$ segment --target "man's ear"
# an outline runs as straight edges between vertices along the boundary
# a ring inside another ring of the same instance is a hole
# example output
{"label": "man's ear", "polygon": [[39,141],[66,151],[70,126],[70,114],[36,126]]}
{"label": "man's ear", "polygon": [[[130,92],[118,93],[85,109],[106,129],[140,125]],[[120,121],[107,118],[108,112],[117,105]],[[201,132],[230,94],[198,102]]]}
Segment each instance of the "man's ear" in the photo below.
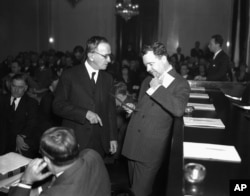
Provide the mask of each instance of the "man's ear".
{"label": "man's ear", "polygon": [[164,54],[161,58],[161,59],[164,63],[168,62],[167,58]]}
{"label": "man's ear", "polygon": [[90,51],[87,55],[89,60],[92,61],[93,61],[93,53],[90,53]]}

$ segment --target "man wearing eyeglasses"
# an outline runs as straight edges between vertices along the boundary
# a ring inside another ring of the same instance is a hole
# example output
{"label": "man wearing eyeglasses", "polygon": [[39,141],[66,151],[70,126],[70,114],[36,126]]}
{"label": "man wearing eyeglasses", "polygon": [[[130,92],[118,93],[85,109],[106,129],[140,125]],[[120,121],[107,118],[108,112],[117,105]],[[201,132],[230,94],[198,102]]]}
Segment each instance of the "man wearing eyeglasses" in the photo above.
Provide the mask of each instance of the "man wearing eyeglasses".
{"label": "man wearing eyeglasses", "polygon": [[59,81],[55,94],[55,99],[53,105],[54,112],[63,118],[63,125],[74,129],[80,145],[80,150],[87,148],[91,148],[99,152],[102,157],[109,153],[114,154],[117,150],[117,129],[116,122],[115,101],[113,96],[112,98],[113,90],[113,78],[105,71],[108,65],[111,61],[111,48],[106,38],[98,36],[93,36],[87,41],[86,48],[86,60],[81,64],[70,69],[64,71]]}

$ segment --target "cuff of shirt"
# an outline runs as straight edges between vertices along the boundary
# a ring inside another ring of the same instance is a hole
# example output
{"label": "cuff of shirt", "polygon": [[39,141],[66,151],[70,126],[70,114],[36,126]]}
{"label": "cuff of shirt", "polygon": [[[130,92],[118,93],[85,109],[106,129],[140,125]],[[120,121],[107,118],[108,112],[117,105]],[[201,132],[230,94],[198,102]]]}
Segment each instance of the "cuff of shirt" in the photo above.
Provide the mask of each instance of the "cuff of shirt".
{"label": "cuff of shirt", "polygon": [[158,87],[153,88],[149,88],[146,92],[150,97],[161,85],[156,86]]}

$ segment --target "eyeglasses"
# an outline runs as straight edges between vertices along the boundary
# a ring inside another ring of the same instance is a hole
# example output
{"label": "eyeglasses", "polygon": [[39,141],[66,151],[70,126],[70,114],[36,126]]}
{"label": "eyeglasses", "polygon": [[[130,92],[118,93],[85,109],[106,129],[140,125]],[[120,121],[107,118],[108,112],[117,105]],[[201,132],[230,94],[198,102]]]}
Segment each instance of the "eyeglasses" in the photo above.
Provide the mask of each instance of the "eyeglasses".
{"label": "eyeglasses", "polygon": [[112,59],[112,54],[108,54],[104,55],[96,51],[93,52],[97,54],[98,54],[107,60],[108,58]]}

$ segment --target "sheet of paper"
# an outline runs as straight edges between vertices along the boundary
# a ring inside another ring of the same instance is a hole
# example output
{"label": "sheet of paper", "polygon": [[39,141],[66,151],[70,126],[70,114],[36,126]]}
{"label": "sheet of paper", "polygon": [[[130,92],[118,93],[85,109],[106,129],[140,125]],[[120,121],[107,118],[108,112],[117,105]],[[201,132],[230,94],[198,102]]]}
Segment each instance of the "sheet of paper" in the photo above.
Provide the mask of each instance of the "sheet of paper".
{"label": "sheet of paper", "polygon": [[207,160],[216,161],[220,161],[231,162],[240,163],[241,159],[235,147],[233,146],[204,143],[184,142],[183,145],[184,158],[193,159]]}
{"label": "sheet of paper", "polygon": [[3,175],[7,174],[7,173],[15,170],[21,167],[25,166],[29,163],[31,159],[28,158],[16,153],[12,152],[4,155],[0,156],[0,174]]}
{"label": "sheet of paper", "polygon": [[191,87],[191,90],[194,91],[200,91],[204,92],[205,91],[205,87]]}
{"label": "sheet of paper", "polygon": [[226,94],[224,94],[225,96],[231,99],[241,101],[242,99],[242,97],[237,97]]}
{"label": "sheet of paper", "polygon": [[205,128],[212,128],[221,129],[225,129],[225,126],[221,120],[222,119],[207,118],[185,117],[183,118],[184,120],[184,124],[186,127],[190,127]]}
{"label": "sheet of paper", "polygon": [[215,108],[213,104],[208,104],[194,103],[190,103],[186,104],[189,106],[193,106],[196,110],[204,110],[215,111]]}
{"label": "sheet of paper", "polygon": [[209,95],[204,93],[190,93],[190,96],[188,97],[192,98],[196,98],[205,99],[209,99]]}

